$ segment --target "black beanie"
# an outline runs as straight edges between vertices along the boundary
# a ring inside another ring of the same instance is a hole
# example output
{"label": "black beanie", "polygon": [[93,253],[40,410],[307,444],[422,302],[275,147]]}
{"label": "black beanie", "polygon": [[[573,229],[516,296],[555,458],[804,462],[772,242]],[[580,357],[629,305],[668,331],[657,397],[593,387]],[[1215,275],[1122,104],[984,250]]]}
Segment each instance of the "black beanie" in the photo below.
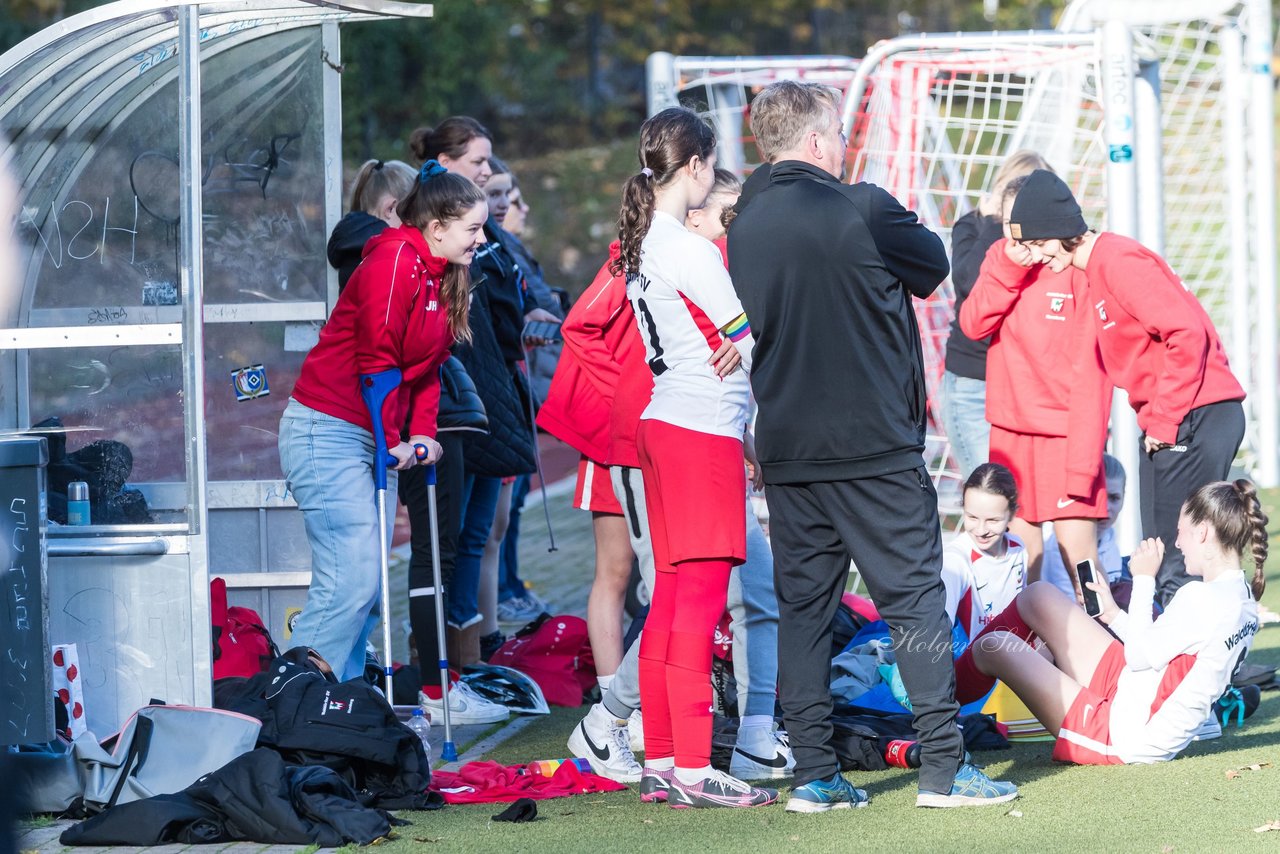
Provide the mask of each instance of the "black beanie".
{"label": "black beanie", "polygon": [[1016,240],[1065,239],[1076,237],[1085,233],[1087,228],[1081,209],[1067,185],[1053,172],[1039,169],[1032,172],[1018,191],[1010,213],[1010,234]]}

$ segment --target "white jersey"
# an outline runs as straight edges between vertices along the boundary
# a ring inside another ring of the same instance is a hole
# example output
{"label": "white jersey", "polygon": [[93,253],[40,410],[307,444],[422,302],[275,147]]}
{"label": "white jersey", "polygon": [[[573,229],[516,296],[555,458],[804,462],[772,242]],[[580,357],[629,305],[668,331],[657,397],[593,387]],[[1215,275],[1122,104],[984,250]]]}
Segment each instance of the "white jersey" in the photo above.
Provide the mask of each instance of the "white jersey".
{"label": "white jersey", "polygon": [[[1045,543],[1041,566],[1041,579],[1051,583],[1071,598],[1075,599],[1075,592],[1062,559],[1056,535],[1050,534]],[[1098,537],[1098,548],[1099,562],[1110,584],[1120,580],[1123,572],[1123,563],[1114,529],[1109,527],[1100,531]]]}
{"label": "white jersey", "polygon": [[[741,438],[745,427],[750,390],[747,374],[753,342],[746,324],[744,312],[717,246],[688,230],[672,216],[657,210],[643,243],[640,272],[627,277],[627,296],[633,306],[654,380],[653,396],[640,418],[661,421],[698,432]],[[734,324],[734,340],[743,357],[743,368],[722,379],[716,376],[708,360],[724,340],[719,330]]]}
{"label": "white jersey", "polygon": [[945,547],[942,576],[946,590],[947,615],[953,624],[961,626],[971,640],[989,622],[1009,605],[1026,584],[1027,554],[1023,543],[1013,534],[1005,532],[1005,552],[1000,558],[982,552],[967,533],[961,532]]}
{"label": "white jersey", "polygon": [[1191,742],[1193,734],[1209,717],[1211,708],[1229,684],[1233,672],[1250,647],[1259,625],[1257,607],[1242,571],[1229,571],[1211,582],[1192,580],[1179,589],[1159,619],[1150,620],[1156,583],[1150,576],[1134,576],[1130,612],[1110,626],[1124,642],[1126,664],[1120,675],[1110,714],[1111,752],[1128,764],[1171,760]]}

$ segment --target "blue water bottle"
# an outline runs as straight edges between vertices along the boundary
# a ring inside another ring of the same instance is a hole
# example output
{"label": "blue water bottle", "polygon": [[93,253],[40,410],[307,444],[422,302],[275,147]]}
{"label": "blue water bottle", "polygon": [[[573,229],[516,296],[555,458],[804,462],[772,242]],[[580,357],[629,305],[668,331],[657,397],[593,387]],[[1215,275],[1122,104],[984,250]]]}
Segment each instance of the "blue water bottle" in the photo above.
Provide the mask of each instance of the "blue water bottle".
{"label": "blue water bottle", "polygon": [[91,519],[88,483],[81,481],[76,481],[68,484],[67,524],[80,526],[91,525]]}

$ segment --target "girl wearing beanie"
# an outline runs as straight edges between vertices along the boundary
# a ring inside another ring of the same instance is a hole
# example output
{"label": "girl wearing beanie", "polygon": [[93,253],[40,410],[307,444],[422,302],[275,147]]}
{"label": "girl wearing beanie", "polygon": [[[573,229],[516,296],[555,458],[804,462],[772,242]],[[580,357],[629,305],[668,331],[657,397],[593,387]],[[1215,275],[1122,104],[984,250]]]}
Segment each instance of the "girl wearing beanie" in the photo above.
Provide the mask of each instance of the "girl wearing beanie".
{"label": "girl wearing beanie", "polygon": [[[1070,189],[1053,173],[1041,170],[1031,173],[1008,211],[1010,236],[1028,250],[1030,261],[1055,271],[1083,270],[1088,284],[1088,322],[1093,324],[1103,365],[1112,382],[1127,391],[1142,431],[1139,473],[1143,534],[1170,543],[1176,539],[1179,510],[1188,496],[1205,483],[1225,480],[1244,434],[1243,389],[1232,373],[1218,333],[1200,303],[1160,256],[1131,238],[1108,232],[1089,232]],[[1174,549],[1166,550],[1157,575],[1157,599],[1165,605],[1188,578],[1181,553]]]}
{"label": "girl wearing beanie", "polygon": [[[1008,182],[999,201],[1005,237],[987,250],[974,287],[960,311],[960,328],[974,340],[989,336],[987,418],[991,425],[990,460],[1008,468],[1016,479],[1021,499],[1010,529],[1026,546],[1029,583],[1038,580],[1044,547],[1041,524],[1052,521],[1059,549],[1077,598],[1083,600],[1073,567],[1086,558],[1097,562],[1097,521],[1107,516],[1106,486],[1102,463],[1113,387],[1099,361],[1096,332],[1090,322],[1086,275],[1073,267],[1055,269],[1032,261],[1032,252],[1011,233],[1010,210],[1015,201],[1039,174],[1057,178],[1047,170],[1037,170]],[[1061,211],[1064,218],[1053,227],[1070,233],[1085,230],[1078,207]]]}

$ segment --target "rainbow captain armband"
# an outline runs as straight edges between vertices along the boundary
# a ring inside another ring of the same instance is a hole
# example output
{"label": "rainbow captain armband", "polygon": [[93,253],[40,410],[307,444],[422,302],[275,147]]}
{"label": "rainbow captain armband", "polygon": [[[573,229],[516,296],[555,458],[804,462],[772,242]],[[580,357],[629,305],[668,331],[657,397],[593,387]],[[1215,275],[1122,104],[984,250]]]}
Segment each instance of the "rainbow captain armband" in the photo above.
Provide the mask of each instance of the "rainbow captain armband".
{"label": "rainbow captain armband", "polygon": [[743,313],[722,328],[723,333],[733,342],[737,342],[750,335],[751,331],[747,317],[745,313]]}

